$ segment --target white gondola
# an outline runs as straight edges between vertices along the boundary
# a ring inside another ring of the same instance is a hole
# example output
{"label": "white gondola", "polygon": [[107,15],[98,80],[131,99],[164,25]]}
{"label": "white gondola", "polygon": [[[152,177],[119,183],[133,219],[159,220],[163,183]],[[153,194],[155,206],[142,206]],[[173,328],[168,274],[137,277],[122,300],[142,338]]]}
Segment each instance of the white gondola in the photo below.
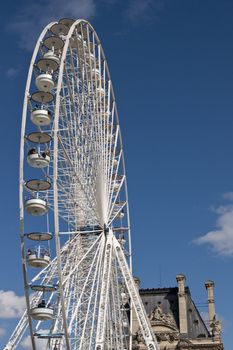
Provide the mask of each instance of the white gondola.
{"label": "white gondola", "polygon": [[59,64],[56,60],[49,58],[43,57],[37,62],[37,66],[40,71],[46,73],[50,73],[54,72],[59,68]]}
{"label": "white gondola", "polygon": [[37,126],[46,126],[50,124],[51,122],[51,114],[49,110],[43,109],[36,109],[31,112],[31,121]]}
{"label": "white gondola", "polygon": [[38,332],[34,333],[34,336],[38,337],[38,339],[61,339],[64,335],[64,333],[48,333],[44,330],[43,329],[43,333],[40,331],[36,331]]}
{"label": "white gondola", "polygon": [[[118,212],[118,214],[116,216],[117,219],[123,219],[124,217],[124,213],[125,212],[122,211]],[[115,214],[114,215],[115,217]]]}
{"label": "white gondola", "polygon": [[92,71],[92,78],[95,79],[95,76],[97,80],[100,76],[100,70],[97,68],[93,68]]}
{"label": "white gondola", "polygon": [[54,310],[52,308],[48,307],[40,307],[36,306],[38,307],[33,308],[30,310],[31,316],[34,320],[37,320],[44,321],[53,319],[54,314]]}
{"label": "white gondola", "polygon": [[47,49],[55,51],[53,50],[60,50],[62,49],[64,45],[64,41],[59,37],[54,35],[54,36],[47,37],[44,41],[44,46],[48,48]]}
{"label": "white gondola", "polygon": [[99,111],[100,117],[106,119],[110,117],[111,113],[108,111],[103,110],[107,107],[106,106],[102,106],[101,110]]}
{"label": "white gondola", "polygon": [[118,165],[118,160],[115,158],[113,161],[113,166],[116,168]]}
{"label": "white gondola", "polygon": [[50,162],[50,156],[47,154],[44,155],[40,154],[37,152],[38,153],[28,154],[27,159],[29,165],[34,168],[43,168],[48,166]]}
{"label": "white gondola", "polygon": [[31,191],[37,191],[35,192],[42,191],[47,191],[51,186],[51,182],[48,181],[43,179],[32,179],[30,180],[29,180],[25,183],[25,187]]}
{"label": "white gondola", "polygon": [[99,87],[96,89],[98,96],[100,93],[101,98],[104,98],[105,94],[105,89],[101,87]]}
{"label": "white gondola", "polygon": [[48,103],[53,101],[54,97],[55,96],[51,93],[49,92],[37,91],[32,94],[31,98],[34,102],[41,103]]}
{"label": "white gondola", "polygon": [[39,268],[43,268],[47,266],[48,266],[51,261],[51,259],[49,255],[45,255],[40,257],[37,256],[39,255],[35,252],[31,253],[33,254],[28,254],[27,257],[27,262],[29,266]]}
{"label": "white gondola", "polygon": [[70,28],[74,22],[74,20],[69,18],[63,18],[59,20],[59,23],[63,24],[67,27],[68,27],[69,30]]}
{"label": "white gondola", "polygon": [[28,213],[34,216],[41,216],[47,213],[48,209],[47,203],[45,200],[38,198],[34,198],[26,200],[25,204],[25,208]]}
{"label": "white gondola", "polygon": [[39,90],[45,92],[51,92],[53,89],[55,85],[52,75],[48,73],[44,73],[37,76],[36,79],[35,83],[38,89]]}
{"label": "white gondola", "polygon": [[[43,294],[46,292],[53,292],[57,290],[57,287],[55,285],[51,284],[34,284],[30,286],[33,291],[42,292],[43,292]],[[44,306],[45,306],[44,299],[41,300],[43,301],[41,301]]]}
{"label": "white gondola", "polygon": [[31,232],[26,234],[27,238],[34,241],[47,241],[52,239],[53,238],[53,234],[49,232]]}
{"label": "white gondola", "polygon": [[[113,192],[117,192],[120,188],[122,183],[122,177],[123,179],[122,175],[117,175],[117,176],[114,173],[112,177],[113,187]],[[115,175],[116,177],[115,179]]]}
{"label": "white gondola", "polygon": [[124,328],[128,328],[129,325],[127,321],[125,319],[123,322],[123,326]]}
{"label": "white gondola", "polygon": [[126,303],[128,300],[127,294],[124,292],[121,293],[121,298],[124,303]]}
{"label": "white gondola", "polygon": [[48,59],[49,59],[56,61],[59,65],[60,61],[59,57],[55,54],[53,50],[48,50],[43,56],[43,58]]}
{"label": "white gondola", "polygon": [[123,247],[125,245],[126,241],[127,240],[123,237],[122,237],[118,238],[118,240],[119,244]]}
{"label": "white gondola", "polygon": [[107,135],[107,139],[110,144],[112,144],[115,140],[115,134],[112,134],[108,133]]}
{"label": "white gondola", "polygon": [[55,23],[50,29],[50,31],[54,34],[60,36],[64,36],[62,35],[66,36],[68,34],[69,30],[69,28],[64,24],[60,22],[59,23]]}
{"label": "white gondola", "polygon": [[113,185],[113,192],[117,192],[119,189],[121,185],[121,183],[119,182],[115,182]]}
{"label": "white gondola", "polygon": [[87,48],[87,44],[85,40],[83,42],[82,37],[82,35],[80,34],[75,35],[77,36],[72,35],[70,39],[70,46],[74,49],[80,49],[80,56],[83,57],[86,52]]}
{"label": "white gondola", "polygon": [[89,56],[87,56],[91,58],[90,59],[93,63],[95,61],[95,57],[94,53],[91,52]]}
{"label": "white gondola", "polygon": [[43,144],[48,143],[50,142],[52,138],[50,137],[52,136],[44,132],[33,132],[31,133],[26,136],[27,140],[33,143]]}

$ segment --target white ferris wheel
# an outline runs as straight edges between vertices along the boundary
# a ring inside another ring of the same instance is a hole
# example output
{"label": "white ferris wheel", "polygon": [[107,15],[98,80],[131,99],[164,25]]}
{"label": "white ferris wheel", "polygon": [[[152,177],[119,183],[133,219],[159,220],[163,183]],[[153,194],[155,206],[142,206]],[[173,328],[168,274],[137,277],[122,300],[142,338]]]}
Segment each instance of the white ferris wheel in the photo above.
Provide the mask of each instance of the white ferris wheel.
{"label": "white ferris wheel", "polygon": [[32,56],[27,79],[22,118],[20,157],[20,181],[19,185],[20,207],[21,248],[26,304],[26,310],[4,349],[13,350],[18,348],[25,337],[30,338],[31,350],[47,350],[132,350],[132,311],[136,315],[146,348],[152,350],[157,350],[158,346],[146,314],[131,272],[131,251],[128,197],[122,141],[116,104],[111,80],[107,64],[100,41],[93,27],[85,20],[62,19],[46,26],[39,37]]}

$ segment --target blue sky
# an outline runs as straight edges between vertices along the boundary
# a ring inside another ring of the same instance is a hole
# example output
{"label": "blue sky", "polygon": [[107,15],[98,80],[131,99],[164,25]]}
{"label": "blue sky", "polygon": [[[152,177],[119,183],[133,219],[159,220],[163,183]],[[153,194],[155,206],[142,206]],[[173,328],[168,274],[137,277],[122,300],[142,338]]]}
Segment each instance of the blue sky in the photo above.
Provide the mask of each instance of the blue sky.
{"label": "blue sky", "polygon": [[[217,312],[223,323],[223,337],[226,350],[232,350],[233,309],[231,304],[233,284],[232,278],[233,248],[233,45],[233,0],[66,0],[29,1],[23,0],[19,2],[4,2],[1,8],[1,103],[1,179],[2,191],[0,263],[0,348],[8,338],[22,311],[23,287],[20,256],[18,210],[18,172],[21,111],[26,77],[32,49],[39,32],[48,21],[64,17],[83,18],[89,19],[99,34],[106,54],[116,94],[124,142],[131,212],[134,270],[134,274],[140,277],[142,287],[176,286],[175,275],[181,272],[185,274],[195,303],[205,303],[207,298],[204,283],[205,279],[213,279],[216,285],[215,294]],[[208,308],[200,308],[205,314]]]}

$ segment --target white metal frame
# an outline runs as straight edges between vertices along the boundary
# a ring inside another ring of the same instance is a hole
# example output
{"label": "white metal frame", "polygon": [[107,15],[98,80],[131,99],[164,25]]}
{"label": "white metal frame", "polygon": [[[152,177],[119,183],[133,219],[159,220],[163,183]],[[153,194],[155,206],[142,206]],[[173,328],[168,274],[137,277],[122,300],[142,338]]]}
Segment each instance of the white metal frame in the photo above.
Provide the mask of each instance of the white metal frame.
{"label": "white metal frame", "polygon": [[[42,321],[33,322],[30,312],[31,308],[38,303],[42,296],[42,292],[38,291],[31,296],[30,289],[32,284],[54,284],[57,290],[50,293],[46,305],[53,304],[55,316],[49,326],[47,345],[46,349],[89,350],[132,349],[132,308],[134,308],[146,346],[151,350],[158,350],[158,346],[133,279],[132,272],[130,225],[127,187],[123,149],[117,109],[110,74],[100,41],[92,26],[86,20],[76,20],[71,26],[67,35],[61,35],[64,45],[60,57],[59,72],[53,75],[57,82],[54,91],[55,101],[44,105],[53,111],[54,117],[51,127],[38,127],[38,132],[49,132],[53,138],[50,147],[52,161],[47,170],[42,169],[42,174],[52,182],[52,189],[38,195],[42,198],[46,199],[50,209],[45,219],[48,232],[51,226],[55,237],[52,249],[55,257],[50,264],[31,279],[26,262],[28,219],[24,213],[25,182],[31,174],[25,161],[25,148],[29,146],[25,140],[26,132],[32,128],[29,116],[33,103],[31,96],[33,89],[33,73],[38,74],[35,67],[37,61],[46,51],[43,45],[43,40],[51,34],[51,28],[56,22],[50,23],[42,32],[35,47],[28,73],[23,109],[21,133],[20,162],[20,206],[21,246],[25,292],[27,309],[11,337],[5,349],[10,350],[16,349],[28,328],[33,350],[37,349],[36,340],[41,331]],[[128,302],[126,307],[123,295],[127,296]],[[130,310],[130,318],[127,313],[127,306]]]}

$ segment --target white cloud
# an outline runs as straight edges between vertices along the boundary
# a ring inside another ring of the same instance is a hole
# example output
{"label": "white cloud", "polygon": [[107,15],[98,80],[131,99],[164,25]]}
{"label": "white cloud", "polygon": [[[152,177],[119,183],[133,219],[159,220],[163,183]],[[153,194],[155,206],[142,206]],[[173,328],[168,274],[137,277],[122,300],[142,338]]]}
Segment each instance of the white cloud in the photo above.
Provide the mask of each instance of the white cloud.
{"label": "white cloud", "polygon": [[23,313],[25,309],[25,300],[24,296],[17,296],[14,291],[8,291],[0,290],[0,318],[6,318],[4,319],[11,318],[15,318],[20,317]]}
{"label": "white cloud", "polygon": [[80,18],[84,18],[84,19],[92,17],[96,13],[96,8],[94,0],[42,0],[29,4],[21,9],[21,11],[12,19],[7,27],[8,30],[16,34],[19,38],[18,44],[21,48],[26,49],[31,51],[35,44],[37,38],[39,34],[42,30],[44,26],[52,21],[56,21],[60,19],[66,17],[75,19]]}
{"label": "white cloud", "polygon": [[153,12],[153,16],[157,16],[160,11],[163,10],[165,4],[165,0],[130,0],[126,12],[127,17],[133,22],[140,21],[141,23],[142,18],[150,19]]}
{"label": "white cloud", "polygon": [[[117,5],[121,0],[39,0],[36,2],[32,2],[21,8],[19,12],[11,19],[10,19],[6,29],[10,32],[14,33],[18,38],[18,47],[31,51],[35,45],[37,37],[44,27],[44,26],[53,21],[57,21],[62,18],[85,19],[89,19],[97,14],[97,7],[102,5],[107,6]],[[136,23],[140,23],[143,19],[149,20],[153,17],[157,17],[159,13],[163,10],[167,0],[126,0],[124,4],[124,8],[123,12],[130,21]]]}
{"label": "white cloud", "polygon": [[[208,232],[194,241],[194,243],[199,244],[207,244],[211,246],[215,252],[216,252],[220,255],[225,256],[233,256],[233,205],[223,205],[214,210],[218,217],[216,223],[216,229]],[[232,192],[228,192],[230,193],[224,195],[224,198],[231,200],[232,198]]]}

